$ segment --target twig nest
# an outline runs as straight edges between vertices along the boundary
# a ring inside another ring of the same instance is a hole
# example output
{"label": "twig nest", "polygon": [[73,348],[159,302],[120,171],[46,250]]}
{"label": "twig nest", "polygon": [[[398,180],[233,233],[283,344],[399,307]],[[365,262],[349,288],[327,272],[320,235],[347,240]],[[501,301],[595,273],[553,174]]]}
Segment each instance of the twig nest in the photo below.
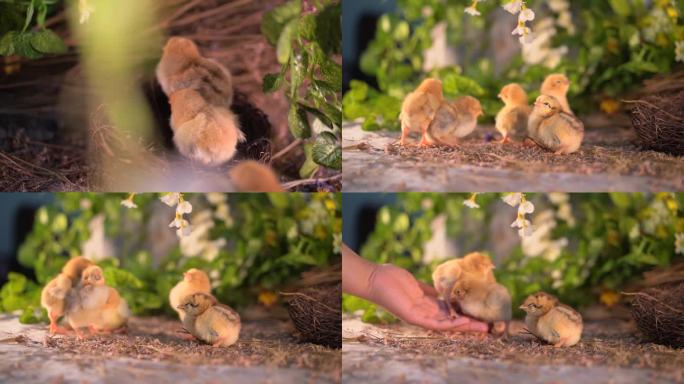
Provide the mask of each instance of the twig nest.
{"label": "twig nest", "polygon": [[302,289],[297,292],[284,294],[287,298],[287,309],[298,333],[300,340],[335,348],[341,348],[342,343],[341,334],[341,283],[332,284],[321,284]]}
{"label": "twig nest", "polygon": [[639,330],[647,339],[655,343],[680,348],[684,346],[684,281],[676,284],[668,284],[646,289],[640,292],[632,294],[633,298],[631,309],[632,315],[636,322]]}
{"label": "twig nest", "polygon": [[684,91],[665,93],[649,95],[633,102],[631,111],[632,123],[637,133],[639,144],[644,148],[676,155],[684,155]]}

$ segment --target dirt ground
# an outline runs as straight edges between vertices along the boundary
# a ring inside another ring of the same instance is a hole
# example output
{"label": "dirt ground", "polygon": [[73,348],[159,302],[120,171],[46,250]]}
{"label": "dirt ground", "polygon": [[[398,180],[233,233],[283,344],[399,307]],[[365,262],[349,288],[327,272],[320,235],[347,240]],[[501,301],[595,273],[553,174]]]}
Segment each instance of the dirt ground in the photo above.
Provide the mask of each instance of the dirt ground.
{"label": "dirt ground", "polygon": [[[299,343],[294,336],[289,322],[268,319],[243,322],[240,340],[231,347],[217,348],[195,341],[184,340],[180,337],[182,328],[179,322],[168,318],[156,317],[132,318],[126,334],[98,335],[80,341],[73,336],[46,336],[46,325],[22,326],[14,319],[0,319],[0,355],[10,356],[19,353],[26,353],[30,356],[36,355],[53,362],[60,362],[64,357],[84,370],[91,368],[103,361],[129,362],[162,364],[173,369],[161,368],[161,371],[188,370],[198,366],[212,367],[209,371],[226,368],[245,368],[237,371],[249,379],[241,382],[257,382],[275,380],[278,374],[285,372],[294,378],[325,382],[339,382],[341,371],[341,353],[339,349],[332,349],[308,343]],[[12,374],[12,367],[0,365],[0,381]],[[160,370],[159,366],[150,366],[149,370]],[[270,372],[267,378],[260,376],[263,372]],[[24,347],[29,351],[15,349]]]}
{"label": "dirt ground", "polygon": [[618,190],[626,192],[661,190],[678,190],[684,187],[684,159],[654,151],[640,150],[635,142],[636,134],[629,126],[609,125],[599,117],[587,121],[587,130],[581,150],[574,154],[559,156],[538,147],[526,147],[520,141],[500,145],[493,125],[480,126],[474,134],[464,139],[461,146],[420,148],[416,146],[401,147],[398,143],[399,132],[363,132],[358,125],[352,124],[344,129],[343,162],[345,172],[343,182],[345,191],[421,190],[440,191],[458,190],[465,191],[533,190],[544,191],[597,191]]}
{"label": "dirt ground", "polygon": [[[390,381],[443,382],[457,372],[461,382],[618,382],[644,382],[648,381],[669,382],[680,382],[684,377],[684,351],[641,341],[632,322],[613,320],[586,323],[580,344],[567,348],[557,348],[542,343],[532,336],[518,333],[505,340],[488,335],[484,337],[468,334],[428,332],[403,324],[383,326],[360,326],[357,319],[344,319],[343,324],[343,374],[346,381],[350,378],[372,380],[381,379]],[[521,329],[523,323],[519,322],[511,328]],[[425,372],[423,378],[415,372]],[[394,371],[389,370],[390,365],[395,367]]]}

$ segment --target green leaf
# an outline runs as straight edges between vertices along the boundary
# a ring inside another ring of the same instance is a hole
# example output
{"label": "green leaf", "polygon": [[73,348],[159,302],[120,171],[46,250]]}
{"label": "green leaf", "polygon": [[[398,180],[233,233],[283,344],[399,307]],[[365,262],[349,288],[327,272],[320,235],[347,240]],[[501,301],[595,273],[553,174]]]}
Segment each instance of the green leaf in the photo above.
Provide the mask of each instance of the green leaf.
{"label": "green leaf", "polygon": [[4,35],[0,41],[0,55],[5,56],[13,55],[15,53],[14,42],[15,37],[18,33],[15,31],[10,31]]}
{"label": "green leaf", "polygon": [[278,61],[281,65],[285,64],[289,61],[292,50],[292,41],[293,37],[296,32],[297,20],[295,19],[286,24],[286,25],[279,37],[276,48],[276,53]]}
{"label": "green leaf", "polygon": [[39,52],[34,49],[31,44],[31,40],[34,34],[35,33],[29,32],[27,33],[21,33],[14,36],[13,42],[15,53],[19,55],[31,59],[35,59],[44,56]]}
{"label": "green leaf", "polygon": [[281,77],[280,73],[274,73],[270,74],[266,74],[263,79],[262,89],[264,93],[269,93],[277,91],[281,87],[283,82],[283,78]]}
{"label": "green leaf", "polygon": [[630,5],[628,0],[609,0],[611,6],[615,12],[619,15],[623,17],[629,16],[631,10]]}
{"label": "green leaf", "polygon": [[270,44],[275,45],[279,41],[279,37],[284,29],[285,25],[293,19],[299,16],[301,12],[301,3],[299,0],[295,0],[283,4],[264,14],[261,25],[262,34],[266,37]]}
{"label": "green leaf", "polygon": [[334,84],[341,84],[342,80],[342,67],[331,59],[327,57],[321,64],[320,68],[322,77],[326,82]]}
{"label": "green leaf", "polygon": [[342,162],[342,152],[340,143],[336,136],[329,132],[323,132],[316,138],[312,152],[314,161],[319,164],[332,169],[340,170]]}
{"label": "green leaf", "polygon": [[288,121],[290,132],[297,138],[307,138],[311,136],[311,129],[306,112],[303,108],[296,104],[292,104],[290,108],[288,116]]}
{"label": "green leaf", "polygon": [[28,6],[27,10],[26,11],[26,17],[25,22],[23,28],[21,32],[24,33],[28,28],[33,17],[34,11],[35,10],[34,1],[31,1]]}
{"label": "green leaf", "polygon": [[48,29],[35,33],[31,38],[31,44],[34,49],[39,52],[46,53],[63,53],[67,52],[67,47],[60,37],[52,31]]}
{"label": "green leaf", "polygon": [[299,171],[300,177],[305,178],[309,178],[318,170],[319,166],[313,159],[313,144],[309,143],[304,143],[304,150],[306,159]]}

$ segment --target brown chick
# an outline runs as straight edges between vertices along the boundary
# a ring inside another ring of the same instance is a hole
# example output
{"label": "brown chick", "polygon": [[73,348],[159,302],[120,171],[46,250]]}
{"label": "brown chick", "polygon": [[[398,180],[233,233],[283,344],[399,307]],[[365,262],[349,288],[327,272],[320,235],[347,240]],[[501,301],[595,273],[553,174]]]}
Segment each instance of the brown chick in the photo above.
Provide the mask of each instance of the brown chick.
{"label": "brown chick", "polygon": [[177,308],[185,313],[183,324],[186,330],[191,334],[197,338],[216,347],[227,347],[234,344],[238,340],[241,327],[240,317],[238,313],[228,306],[217,302],[213,296],[203,293],[195,293],[184,298]]}
{"label": "brown chick", "polygon": [[445,145],[454,146],[458,145],[460,139],[472,133],[477,125],[477,118],[484,114],[480,102],[475,98],[471,96],[463,96],[450,103],[445,102],[441,104],[436,113],[434,118],[429,125],[427,131],[427,138],[430,143],[440,143]]}
{"label": "brown chick", "polygon": [[197,91],[190,89],[183,89],[173,93],[170,97],[172,114],[171,119],[171,127],[174,133],[173,141],[181,154],[193,160],[198,161],[206,165],[219,165],[233,158],[236,153],[237,144],[246,140],[244,134],[240,129],[238,119],[229,109],[209,104]]}
{"label": "brown chick", "polygon": [[170,306],[178,313],[182,322],[185,313],[178,308],[184,298],[196,293],[202,293],[211,294],[211,286],[209,278],[205,272],[195,268],[192,268],[183,273],[183,279],[170,290],[169,297]]}
{"label": "brown chick", "polygon": [[438,293],[440,302],[451,312],[455,312],[452,303],[452,295],[454,284],[460,280],[476,280],[491,283],[496,281],[492,271],[495,267],[488,256],[478,252],[474,252],[460,258],[449,260],[437,266],[433,272],[432,277],[434,287]]}
{"label": "brown chick", "polygon": [[228,108],[232,105],[233,89],[231,73],[221,64],[213,60],[202,57],[195,43],[184,37],[171,37],[167,42],[163,50],[163,55],[156,69],[156,76],[164,92],[168,96],[181,89],[194,89],[210,104]]}
{"label": "brown chick", "polygon": [[115,289],[106,285],[102,269],[95,265],[84,269],[80,284],[68,300],[67,317],[69,324],[74,330],[79,338],[82,338],[81,328],[88,327],[91,332],[109,332],[120,328],[124,326],[131,314],[126,301],[121,297]]}
{"label": "brown chick", "polygon": [[557,298],[544,292],[539,292],[529,296],[519,308],[526,312],[525,324],[529,332],[544,341],[554,345],[554,347],[568,347],[577,344],[581,338],[583,326],[581,315],[570,307],[559,302]]}
{"label": "brown chick", "polygon": [[454,296],[463,314],[488,323],[493,323],[492,333],[508,335],[508,328],[512,315],[512,299],[507,289],[502,285],[495,282],[490,282],[474,279],[459,279],[454,286]]}
{"label": "brown chick", "polygon": [[236,166],[230,170],[229,174],[232,181],[236,188],[240,192],[283,192],[284,190],[272,168],[256,161],[242,161]]}
{"label": "brown chick", "polygon": [[72,281],[68,276],[63,273],[60,273],[45,286],[41,293],[41,306],[46,309],[50,320],[49,334],[62,333],[66,333],[64,329],[58,326],[57,322],[60,317],[63,316],[66,304],[66,298],[72,287]]}
{"label": "brown chick", "polygon": [[408,94],[404,100],[399,118],[401,122],[402,128],[400,143],[402,145],[406,145],[406,139],[411,132],[421,132],[421,139],[419,145],[429,145],[434,143],[430,141],[426,134],[428,126],[434,117],[437,110],[444,101],[442,91],[442,84],[440,80],[429,78],[423,81],[416,90]]}
{"label": "brown chick", "polygon": [[580,148],[584,133],[584,126],[582,122],[573,115],[563,112],[560,103],[553,96],[547,95],[540,95],[535,102],[534,107],[528,121],[528,135],[535,143],[541,147],[552,151],[556,154],[568,154],[576,152]]}
{"label": "brown chick", "polygon": [[62,269],[62,273],[71,279],[72,283],[72,286],[76,286],[80,282],[83,271],[90,266],[94,265],[94,263],[88,259],[82,256],[80,256],[69,259]]}
{"label": "brown chick", "polygon": [[564,74],[551,74],[546,77],[540,88],[540,94],[544,95],[545,94],[555,97],[561,105],[563,112],[573,115],[573,113],[569,106],[567,99],[567,93],[569,88],[570,82]]}
{"label": "brown chick", "polygon": [[531,110],[528,104],[527,98],[527,94],[521,86],[515,83],[511,83],[502,88],[498,96],[504,103],[504,107],[497,113],[495,127],[502,135],[501,143],[506,143],[509,139],[510,135],[516,132],[525,132],[527,125],[527,121]]}

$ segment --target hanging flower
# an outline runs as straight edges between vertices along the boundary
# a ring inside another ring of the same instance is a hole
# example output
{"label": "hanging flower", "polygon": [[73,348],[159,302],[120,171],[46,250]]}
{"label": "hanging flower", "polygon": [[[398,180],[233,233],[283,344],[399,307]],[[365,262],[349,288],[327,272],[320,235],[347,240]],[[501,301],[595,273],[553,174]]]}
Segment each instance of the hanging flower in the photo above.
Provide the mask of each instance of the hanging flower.
{"label": "hanging flower", "polygon": [[133,200],[135,195],[135,193],[130,193],[127,198],[121,201],[121,205],[127,208],[132,209],[137,208],[137,206],[134,202]]}
{"label": "hanging flower", "polygon": [[684,254],[684,233],[679,233],[675,234],[675,253],[680,254]]}
{"label": "hanging flower", "polygon": [[679,41],[675,42],[675,56],[676,54],[675,60],[680,62],[684,62],[684,41]]}
{"label": "hanging flower", "polygon": [[179,201],[180,193],[176,193],[175,192],[171,193],[168,193],[160,197],[160,200],[165,204],[172,207],[176,205]]}
{"label": "hanging flower", "polygon": [[472,193],[470,197],[467,199],[463,201],[463,205],[467,207],[472,209],[475,208],[479,208],[481,207],[477,204],[476,199],[477,193]]}
{"label": "hanging flower", "polygon": [[505,203],[513,207],[518,206],[520,203],[522,199],[522,193],[510,193],[506,195],[501,199],[505,202]]}
{"label": "hanging flower", "polygon": [[95,11],[94,7],[90,4],[89,4],[88,0],[79,0],[78,6],[79,20],[79,24],[83,24],[88,21],[91,15]]}
{"label": "hanging flower", "polygon": [[181,193],[168,193],[159,198],[163,203],[171,207],[176,206],[176,211],[174,220],[168,226],[177,229],[176,233],[178,237],[188,236],[192,230],[189,223],[183,216],[192,212],[192,206],[189,202],[185,201]]}
{"label": "hanging flower", "polygon": [[482,0],[473,0],[473,1],[470,6],[465,9],[464,12],[472,16],[480,16],[481,14],[476,8],[479,1],[484,1]]}
{"label": "hanging flower", "polygon": [[502,6],[506,11],[512,14],[515,14],[519,12],[522,6],[523,1],[519,0],[514,0],[507,3]]}

